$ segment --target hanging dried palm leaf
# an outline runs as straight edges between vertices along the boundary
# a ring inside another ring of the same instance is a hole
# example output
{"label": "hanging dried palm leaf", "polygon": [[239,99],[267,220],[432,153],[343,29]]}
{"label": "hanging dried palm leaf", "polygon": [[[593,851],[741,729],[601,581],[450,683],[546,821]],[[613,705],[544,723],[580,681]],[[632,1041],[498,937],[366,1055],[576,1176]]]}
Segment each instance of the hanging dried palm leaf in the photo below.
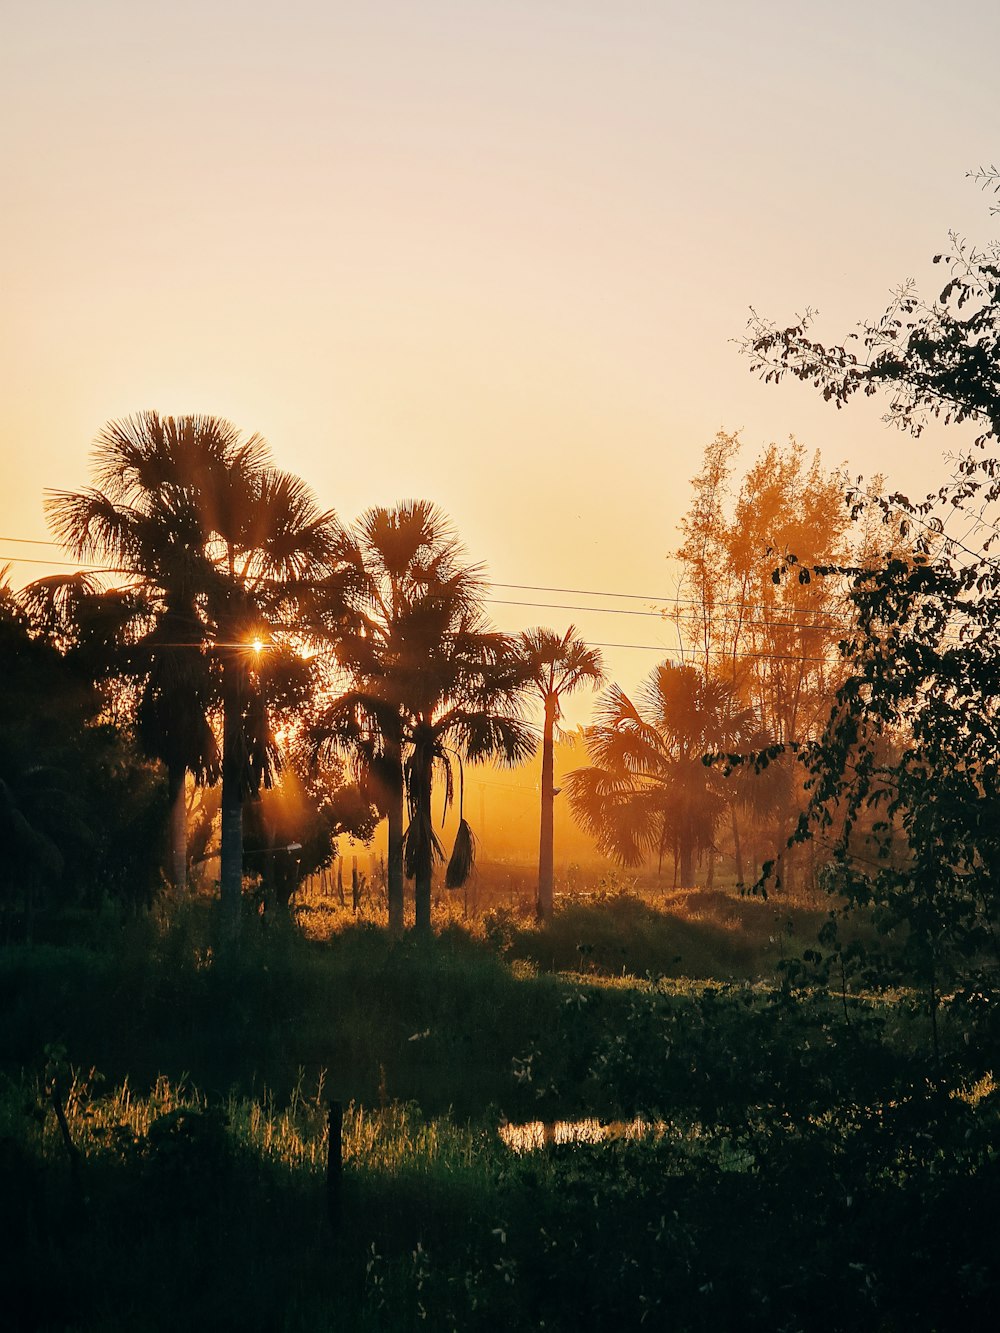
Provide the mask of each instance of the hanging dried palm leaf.
{"label": "hanging dried palm leaf", "polygon": [[464,818],[464,768],[462,764],[461,757],[457,755],[459,766],[459,825],[453,850],[446,870],[445,885],[447,889],[452,890],[464,887],[475,865],[475,839],[470,826]]}
{"label": "hanging dried palm leaf", "polygon": [[446,870],[445,883],[447,889],[452,890],[464,887],[475,865],[475,839],[469,823],[462,818],[459,825],[453,850]]}

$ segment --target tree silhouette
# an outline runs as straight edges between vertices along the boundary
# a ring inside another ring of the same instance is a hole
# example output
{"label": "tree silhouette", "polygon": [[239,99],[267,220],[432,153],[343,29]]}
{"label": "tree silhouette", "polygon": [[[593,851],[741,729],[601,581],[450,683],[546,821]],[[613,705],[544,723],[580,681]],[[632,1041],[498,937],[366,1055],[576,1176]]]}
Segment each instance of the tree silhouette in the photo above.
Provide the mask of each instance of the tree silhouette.
{"label": "tree silhouette", "polygon": [[[433,861],[444,856],[433,830],[431,808],[434,769],[442,771],[446,785],[445,806],[451,803],[454,785],[450,754],[472,763],[490,760],[513,766],[528,758],[536,748],[533,731],[522,715],[524,680],[515,641],[490,629],[485,617],[474,609],[445,620],[447,606],[439,606],[439,633],[425,670],[418,677],[407,707],[408,753],[404,770],[409,821],[403,845],[405,874],[415,880],[415,923],[418,930],[429,931]],[[452,872],[449,887],[460,887],[466,876]],[[468,830],[459,828],[468,843]]]}
{"label": "tree silhouette", "polygon": [[[1000,847],[997,836],[1000,801],[997,646],[1000,611],[1000,574],[995,556],[1000,477],[994,448],[1000,427],[1000,241],[977,248],[953,235],[948,250],[933,257],[949,274],[935,297],[923,299],[912,282],[901,288],[881,318],[864,322],[860,336],[839,346],[814,342],[812,311],[784,330],[754,314],[744,346],[753,368],[771,383],[790,375],[810,383],[840,408],[857,394],[888,396],[887,420],[918,436],[929,420],[976,426],[978,438],[949,468],[950,480],[916,504],[900,493],[882,499],[852,492],[855,511],[873,513],[884,522],[884,543],[867,561],[814,568],[810,574],[844,581],[854,606],[855,624],[841,646],[847,668],[820,735],[800,752],[811,797],[793,839],[821,838],[831,849],[830,887],[849,905],[873,912],[880,932],[896,944],[878,957],[884,979],[893,967],[924,987],[934,1019],[944,990],[985,1021],[1000,995]],[[994,168],[978,175],[987,187],[997,189],[1000,177]],[[946,525],[958,518],[963,535],[952,538]]]}
{"label": "tree silhouette", "polygon": [[[449,522],[437,507],[423,500],[368,510],[338,547],[339,570],[328,582],[327,612],[340,663],[352,683],[326,710],[315,728],[315,744],[351,752],[363,784],[388,824],[388,900],[390,929],[403,929],[403,873],[414,879],[417,926],[429,929],[431,866],[442,851],[431,824],[430,803],[435,767],[445,774],[447,795],[452,791],[450,748],[472,760],[493,756],[514,763],[532,750],[531,734],[520,714],[521,665],[513,641],[491,631],[481,608],[484,590],[479,566],[469,564]],[[404,835],[404,801],[410,815]]]}
{"label": "tree silhouette", "polygon": [[[55,492],[47,502],[53,527],[77,557],[106,560],[153,599],[161,612],[150,650],[191,656],[192,672],[162,664],[152,675],[143,718],[150,732],[158,731],[171,715],[169,682],[196,697],[204,680],[196,656],[208,655],[218,672],[223,715],[222,776],[222,895],[229,936],[237,935],[242,878],[242,801],[270,780],[276,756],[267,726],[267,707],[255,646],[288,624],[311,581],[330,572],[339,530],[332,513],[321,511],[302,480],[273,466],[267,445],[258,435],[245,439],[232,424],[211,416],[164,417],[148,412],[109,423],[97,437],[93,452],[97,488],[81,492]],[[199,771],[192,750],[179,743],[175,752],[193,772]]]}
{"label": "tree silhouette", "polygon": [[526,662],[530,685],[540,698],[543,708],[543,733],[539,859],[536,911],[539,920],[551,921],[553,906],[554,732],[561,715],[561,699],[584,685],[595,687],[604,682],[602,655],[581,640],[572,624],[562,636],[549,629],[539,628],[523,632],[520,637],[520,646]]}
{"label": "tree silhouette", "polygon": [[35,908],[61,902],[92,902],[105,895],[135,902],[147,901],[154,886],[159,850],[151,820],[162,797],[159,780],[134,752],[125,736],[108,720],[99,691],[27,611],[20,596],[13,594],[0,575],[0,742],[0,910],[7,916],[3,933],[9,937],[18,916],[29,939]]}
{"label": "tree silhouette", "polygon": [[109,590],[95,574],[53,575],[30,584],[21,594],[21,601],[42,633],[59,646],[81,677],[100,686],[106,706],[119,725],[133,725],[143,753],[166,767],[169,820],[168,876],[176,888],[184,887],[187,873],[185,779],[189,771],[199,786],[216,782],[220,775],[220,751],[209,716],[219,701],[218,679],[206,654],[207,643],[192,594],[184,608],[178,585],[155,594],[150,586]]}
{"label": "tree silhouette", "polygon": [[719,773],[702,762],[706,755],[738,750],[756,731],[753,711],[743,705],[727,681],[705,677],[693,667],[662,663],[649,675],[634,702],[615,684],[597,704],[595,723],[587,732],[587,748],[593,763],[566,776],[573,813],[595,839],[601,851],[627,866],[640,865],[647,856],[655,857],[659,866],[670,851],[684,888],[693,886],[695,855],[711,846],[726,800]]}

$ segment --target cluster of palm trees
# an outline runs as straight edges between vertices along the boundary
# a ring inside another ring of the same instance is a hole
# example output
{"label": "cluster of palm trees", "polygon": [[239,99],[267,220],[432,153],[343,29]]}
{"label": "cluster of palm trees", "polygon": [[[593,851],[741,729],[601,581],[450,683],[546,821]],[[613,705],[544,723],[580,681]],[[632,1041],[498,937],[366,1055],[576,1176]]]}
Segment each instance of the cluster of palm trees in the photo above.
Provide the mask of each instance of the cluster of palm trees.
{"label": "cluster of palm trees", "polygon": [[350,529],[322,507],[301,479],[275,466],[266,443],[213,416],[166,417],[148,412],[108,423],[94,444],[94,487],[52,493],[46,504],[55,533],[78,560],[101,565],[121,582],[114,590],[87,572],[41,580],[27,592],[37,618],[88,662],[92,676],[108,683],[111,706],[130,714],[146,752],[166,767],[171,808],[170,877],[180,886],[186,879],[185,784],[221,784],[221,895],[228,936],[238,936],[242,897],[244,804],[270,785],[281,762],[273,724],[275,709],[297,710],[314,759],[349,756],[364,794],[388,825],[388,909],[393,931],[403,925],[404,877],[413,880],[416,926],[429,929],[433,865],[445,857],[430,816],[434,779],[443,780],[446,805],[458,789],[459,834],[447,873],[449,886],[462,883],[472,865],[474,841],[462,808],[463,762],[487,760],[516,765],[535,751],[536,733],[526,714],[533,691],[545,708],[539,914],[552,912],[552,744],[562,694],[602,678],[600,656],[575,636],[540,629],[517,637],[500,634],[486,618],[483,568],[469,562],[445,515],[425,500],[368,510]]}
{"label": "cluster of palm trees", "polygon": [[[515,766],[534,753],[538,735],[527,714],[532,700],[543,714],[537,915],[547,921],[553,913],[554,736],[565,695],[604,683],[602,657],[570,627],[562,634],[542,628],[511,636],[496,631],[485,612],[486,582],[439,508],[425,500],[369,509],[349,528],[321,506],[302,479],[275,466],[266,442],[212,416],[165,417],[149,411],[107,424],[94,443],[94,487],[50,494],[47,504],[54,531],[74,556],[116,575],[117,588],[88,573],[42,579],[23,595],[36,624],[86,663],[91,679],[105,683],[108,706],[131,722],[142,746],[166,771],[170,805],[169,878],[182,887],[187,871],[185,784],[221,784],[221,898],[228,937],[238,937],[243,889],[245,804],[271,785],[283,761],[275,721],[285,719],[313,764],[350,761],[363,799],[388,827],[387,894],[390,929],[403,929],[405,880],[413,881],[416,927],[430,929],[432,870],[446,858],[430,814],[435,781],[443,785],[445,808],[458,797],[458,835],[444,878],[449,888],[463,884],[474,861],[474,837],[463,812],[464,763],[489,760]],[[721,816],[741,795],[701,762],[706,753],[759,747],[761,729],[734,687],[705,671],[665,663],[656,668],[634,702],[614,684],[603,695],[587,742],[592,763],[566,779],[573,813],[606,853],[627,866],[671,854],[682,884],[693,884],[695,857],[712,846]]]}
{"label": "cluster of palm trees", "polygon": [[[524,715],[525,664],[515,641],[491,628],[483,609],[485,589],[480,567],[468,564],[448,522],[434,505],[418,501],[368,510],[338,544],[336,570],[316,588],[318,610],[350,685],[323,708],[312,729],[318,749],[352,753],[365,788],[388,824],[388,910],[391,930],[402,928],[404,875],[414,881],[415,924],[422,931],[430,926],[432,867],[444,854],[432,824],[431,799],[435,772],[444,777],[446,806],[454,791],[455,764],[490,759],[516,766],[535,750],[534,732]],[[453,886],[463,883],[471,862],[471,836],[460,809],[459,846],[448,876]]]}

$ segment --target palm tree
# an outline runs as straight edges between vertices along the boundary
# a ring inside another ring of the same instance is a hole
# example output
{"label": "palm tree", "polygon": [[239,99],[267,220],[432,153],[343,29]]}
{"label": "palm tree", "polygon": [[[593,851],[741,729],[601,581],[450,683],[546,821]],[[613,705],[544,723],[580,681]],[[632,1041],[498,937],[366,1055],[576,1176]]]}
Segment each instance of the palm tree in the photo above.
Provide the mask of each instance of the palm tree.
{"label": "palm tree", "polygon": [[[439,605],[439,633],[407,706],[407,738],[410,748],[404,769],[409,822],[404,841],[404,869],[415,884],[415,924],[418,931],[430,930],[432,869],[435,859],[443,860],[443,851],[432,827],[431,804],[435,768],[442,771],[446,785],[445,806],[451,803],[454,787],[450,755],[472,763],[491,760],[515,767],[535,751],[533,730],[523,717],[524,675],[515,640],[490,629],[481,611],[450,613],[446,603]],[[472,836],[460,808],[459,842],[449,870],[449,887],[460,887],[472,865]]]}
{"label": "palm tree", "polygon": [[147,635],[137,644],[133,657],[145,674],[136,714],[137,733],[144,753],[162,762],[166,768],[170,825],[170,880],[178,890],[187,883],[187,816],[185,788],[187,774],[191,773],[196,786],[213,785],[221,775],[221,754],[210,716],[218,700],[218,681],[203,645],[199,644],[197,617],[177,613],[167,605]]}
{"label": "palm tree", "polygon": [[528,668],[530,684],[541,698],[544,710],[541,785],[541,805],[538,882],[536,908],[538,920],[551,921],[553,910],[554,729],[561,716],[561,698],[584,685],[596,687],[604,681],[601,653],[585,644],[572,624],[561,637],[550,629],[537,628],[520,634],[520,647]]}
{"label": "palm tree", "polygon": [[727,801],[717,772],[703,764],[705,754],[737,751],[756,730],[753,711],[743,705],[729,683],[704,675],[691,667],[664,663],[653,669],[634,702],[616,685],[598,703],[597,722],[587,735],[587,749],[595,763],[566,776],[572,810],[603,851],[624,865],[636,866],[652,853],[661,867],[664,855],[670,850],[683,887],[694,885],[694,855],[713,845],[715,831]]}
{"label": "palm tree", "polygon": [[[110,560],[120,571],[155,595],[184,638],[171,643],[166,635],[158,645],[163,652],[194,649],[208,656],[218,673],[223,715],[221,888],[228,935],[238,934],[242,881],[242,803],[269,781],[276,757],[266,727],[267,709],[254,647],[287,625],[311,581],[330,573],[340,532],[333,513],[321,511],[304,481],[274,467],[266,441],[257,435],[246,439],[231,423],[212,416],[164,417],[148,412],[108,423],[94,442],[94,462],[98,488],[78,493],[56,492],[47,503],[56,531],[77,557]],[[163,711],[150,707],[151,719]]]}
{"label": "palm tree", "polygon": [[[390,929],[398,934],[403,928],[404,874],[414,879],[418,927],[429,928],[431,872],[440,848],[429,819],[434,768],[444,772],[451,791],[450,747],[471,760],[492,755],[513,762],[531,749],[531,737],[518,709],[518,656],[511,641],[490,631],[481,609],[484,592],[480,567],[469,564],[447,518],[427,501],[406,501],[392,508],[376,507],[364,513],[338,549],[339,570],[328,582],[327,616],[340,664],[351,683],[320,717],[314,732],[316,747],[340,749],[352,754],[364,788],[388,823],[388,904]],[[404,802],[410,817],[404,840]]]}
{"label": "palm tree", "polygon": [[351,683],[318,718],[314,730],[316,750],[337,749],[352,756],[361,785],[388,824],[387,883],[389,930],[401,933],[404,913],[403,837],[404,833],[404,753],[410,716],[407,704],[437,638],[437,616],[442,605],[459,612],[476,604],[483,594],[478,568],[467,564],[453,531],[442,512],[429,502],[415,501],[367,510],[342,540],[338,553],[338,568],[319,595],[340,665]]}

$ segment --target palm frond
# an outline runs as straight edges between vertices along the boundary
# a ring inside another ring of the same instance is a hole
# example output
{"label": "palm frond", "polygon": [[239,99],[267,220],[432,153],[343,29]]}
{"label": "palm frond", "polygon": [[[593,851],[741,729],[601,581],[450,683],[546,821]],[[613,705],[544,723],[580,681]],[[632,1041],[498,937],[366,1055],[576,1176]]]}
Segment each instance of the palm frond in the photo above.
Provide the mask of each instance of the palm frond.
{"label": "palm frond", "polygon": [[656,667],[637,692],[635,702],[615,685],[599,700],[595,723],[585,735],[592,766],[567,775],[566,782],[574,814],[603,850],[624,864],[637,865],[649,851],[661,856],[666,847],[691,853],[712,846],[715,828],[728,800],[738,798],[737,788],[728,793],[719,768],[705,766],[704,755],[760,733],[755,715],[742,704],[733,685],[686,667],[664,663]]}
{"label": "palm frond", "polygon": [[521,718],[486,712],[459,711],[452,714],[446,728],[448,737],[458,745],[465,758],[473,763],[492,760],[508,767],[515,767],[529,759],[537,749],[537,734],[532,725]]}
{"label": "palm frond", "polygon": [[527,678],[533,682],[542,699],[553,699],[557,702],[565,694],[572,693],[583,685],[600,686],[605,678],[603,660],[600,651],[587,645],[579,636],[575,626],[571,624],[561,636],[551,629],[539,627],[522,632],[519,637],[519,646],[524,659]]}
{"label": "palm frond", "polygon": [[475,838],[467,820],[460,819],[453,850],[446,869],[445,883],[446,889],[453,890],[463,887],[467,882],[475,866],[476,852]]}

